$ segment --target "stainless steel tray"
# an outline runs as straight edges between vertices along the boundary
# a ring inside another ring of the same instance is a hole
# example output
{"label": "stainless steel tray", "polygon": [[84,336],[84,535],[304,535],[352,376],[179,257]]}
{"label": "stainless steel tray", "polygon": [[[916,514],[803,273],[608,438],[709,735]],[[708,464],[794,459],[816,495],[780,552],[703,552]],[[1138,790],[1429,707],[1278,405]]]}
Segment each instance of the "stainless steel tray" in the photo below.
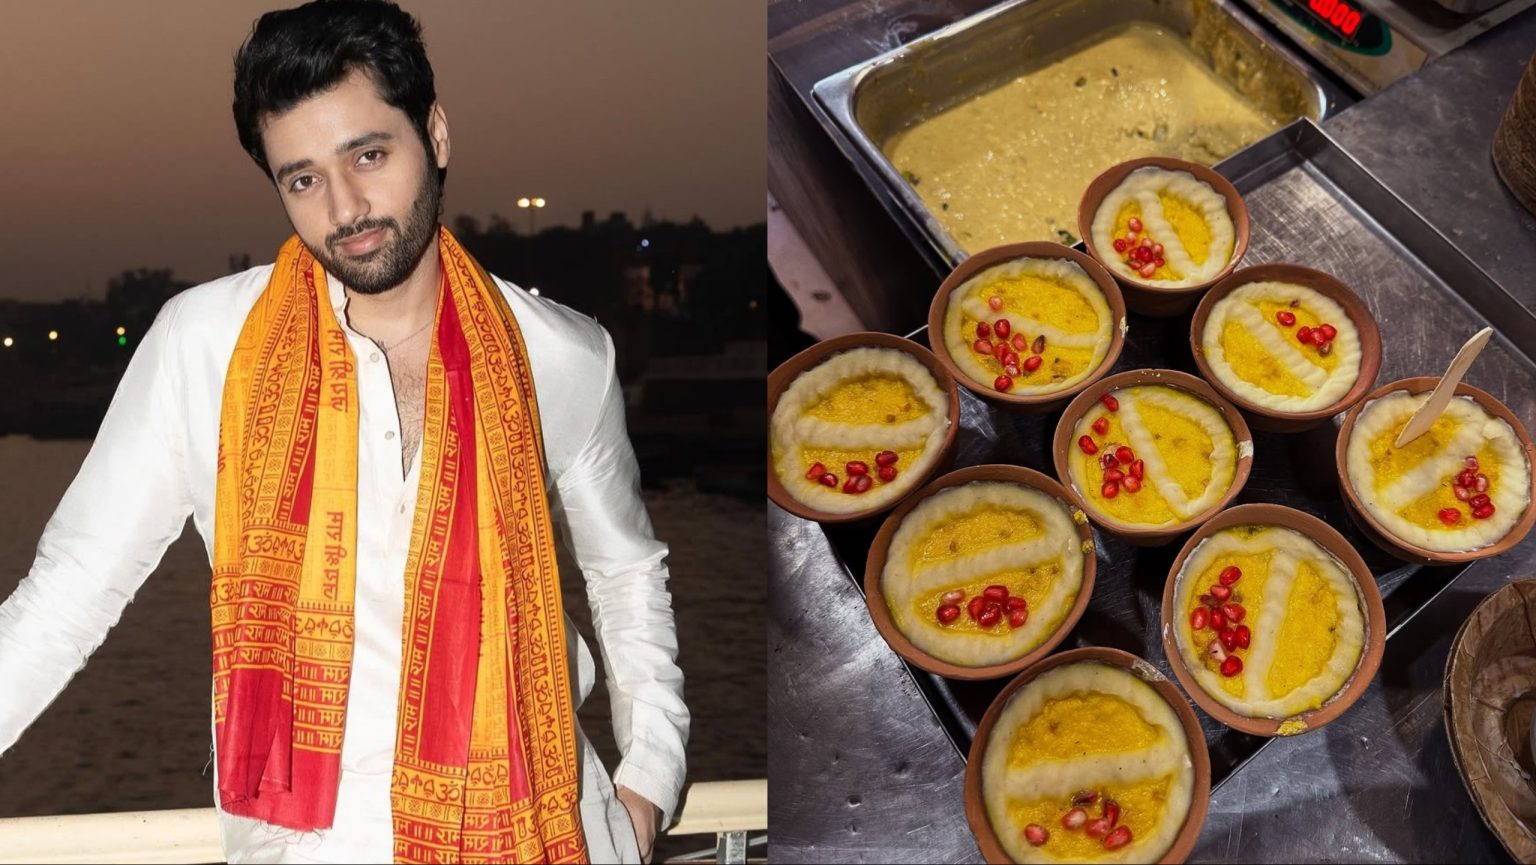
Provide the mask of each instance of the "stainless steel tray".
{"label": "stainless steel tray", "polygon": [[[1251,242],[1243,265],[1287,260],[1333,273],[1364,298],[1382,327],[1384,355],[1379,382],[1442,371],[1464,339],[1491,322],[1498,333],[1466,379],[1504,401],[1529,428],[1536,420],[1536,318],[1523,308],[1309,121],[1300,120],[1223,164],[1222,170],[1243,194],[1252,216]],[[1255,459],[1251,476],[1237,502],[1276,502],[1315,514],[1341,530],[1365,558],[1384,596],[1390,637],[1467,568],[1405,565],[1375,547],[1348,519],[1335,482],[1334,447],[1338,425],[1329,424],[1299,435],[1254,432]],[[1095,531],[1099,555],[1098,579],[1087,611],[1061,648],[1106,644],[1145,657],[1171,677],[1158,633],[1162,583],[1184,539],[1162,548],[1135,548]],[[1051,474],[1050,439],[1059,415],[1014,415],[996,410],[962,390],[962,426],[957,441],[956,467],[998,462],[1025,465]],[[1007,680],[978,683],[951,681],[908,666],[910,674],[964,758],[981,715]],[[1163,365],[1197,374],[1188,346],[1189,316],[1160,320],[1132,315],[1119,370]],[[1269,741],[1233,731],[1197,710],[1211,753],[1213,784],[1219,785]],[[828,528],[825,533],[851,579],[860,584],[873,529]],[[924,330],[910,335],[925,343]]]}
{"label": "stainless steel tray", "polygon": [[1353,98],[1272,37],[1247,12],[1228,0],[1010,0],[816,83],[812,91],[822,123],[896,221],[936,267],[955,264],[966,255],[882,151],[881,144],[894,132],[943,108],[1044,65],[1112,28],[1134,21],[1153,23],[1187,39],[1196,27],[1221,27],[1232,49],[1216,59],[1205,58],[1225,79],[1240,80],[1237,88],[1272,97],[1277,88],[1291,91],[1306,108],[1305,115],[1319,122]]}

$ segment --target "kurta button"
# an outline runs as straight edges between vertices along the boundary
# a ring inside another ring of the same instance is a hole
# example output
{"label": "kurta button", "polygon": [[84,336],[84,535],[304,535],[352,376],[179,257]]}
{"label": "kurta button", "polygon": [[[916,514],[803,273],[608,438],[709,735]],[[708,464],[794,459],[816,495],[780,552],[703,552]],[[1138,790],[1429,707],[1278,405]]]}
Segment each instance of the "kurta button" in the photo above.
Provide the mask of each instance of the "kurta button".
{"label": "kurta button", "polygon": [[390,430],[391,431],[386,431],[385,436],[386,440],[393,440],[395,436],[394,431]]}
{"label": "kurta button", "polygon": [[375,352],[370,355],[370,360],[376,363],[380,361],[380,354],[377,352]]}

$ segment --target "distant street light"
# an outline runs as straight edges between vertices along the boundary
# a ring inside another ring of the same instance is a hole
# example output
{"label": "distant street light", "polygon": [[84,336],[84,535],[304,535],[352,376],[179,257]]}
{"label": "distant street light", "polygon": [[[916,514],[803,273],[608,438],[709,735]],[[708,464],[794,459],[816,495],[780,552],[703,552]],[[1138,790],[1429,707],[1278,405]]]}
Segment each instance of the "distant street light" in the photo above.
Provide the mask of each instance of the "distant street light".
{"label": "distant street light", "polygon": [[528,292],[533,296],[540,296],[540,290],[536,287],[531,287]]}
{"label": "distant street light", "polygon": [[14,345],[14,339],[10,337],[6,337],[3,341],[4,347],[9,348]]}
{"label": "distant street light", "polygon": [[126,328],[122,326],[118,326],[116,329],[116,334],[119,336],[124,336],[126,333]]}
{"label": "distant street light", "polygon": [[520,197],[517,202],[517,206],[528,211],[529,221],[529,235],[533,236],[535,232],[535,215],[537,210],[545,207],[547,202],[543,197]]}
{"label": "distant street light", "polygon": [[58,332],[55,330],[51,330],[48,335],[49,341],[56,341],[59,336]]}

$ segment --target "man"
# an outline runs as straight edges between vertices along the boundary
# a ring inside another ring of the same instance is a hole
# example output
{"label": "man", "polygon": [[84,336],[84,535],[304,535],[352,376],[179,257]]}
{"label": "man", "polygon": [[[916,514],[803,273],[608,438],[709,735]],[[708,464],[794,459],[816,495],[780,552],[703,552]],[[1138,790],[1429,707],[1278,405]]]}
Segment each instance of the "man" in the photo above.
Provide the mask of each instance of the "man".
{"label": "man", "polygon": [[[234,113],[241,143],[272,182],[295,232],[274,263],[185,291],[165,306],[131,362],[89,455],[46,529],[31,572],[0,610],[0,752],[12,745],[98,645],[191,513],[213,563],[214,736],[217,797],[228,861],[648,861],[655,830],[669,821],[682,787],[687,726],[664,558],[641,502],[610,339],[595,321],[487,275],[437,221],[451,140],[415,20],[390,2],[321,0],[261,17],[236,59]],[[592,656],[563,615],[552,544],[558,521],[583,572],[606,667],[622,761],[611,784],[573,714],[594,683]]]}

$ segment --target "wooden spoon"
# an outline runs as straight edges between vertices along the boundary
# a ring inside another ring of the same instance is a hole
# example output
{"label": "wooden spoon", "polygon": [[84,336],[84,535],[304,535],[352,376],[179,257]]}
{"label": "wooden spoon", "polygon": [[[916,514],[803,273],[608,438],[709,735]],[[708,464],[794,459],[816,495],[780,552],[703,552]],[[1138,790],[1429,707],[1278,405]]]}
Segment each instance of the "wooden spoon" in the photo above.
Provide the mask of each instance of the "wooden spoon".
{"label": "wooden spoon", "polygon": [[1448,405],[1458,386],[1471,364],[1487,344],[1493,332],[1492,327],[1485,327],[1469,339],[1460,349],[1425,403],[1418,409],[1398,436],[1393,445],[1400,449],[1427,431]]}

